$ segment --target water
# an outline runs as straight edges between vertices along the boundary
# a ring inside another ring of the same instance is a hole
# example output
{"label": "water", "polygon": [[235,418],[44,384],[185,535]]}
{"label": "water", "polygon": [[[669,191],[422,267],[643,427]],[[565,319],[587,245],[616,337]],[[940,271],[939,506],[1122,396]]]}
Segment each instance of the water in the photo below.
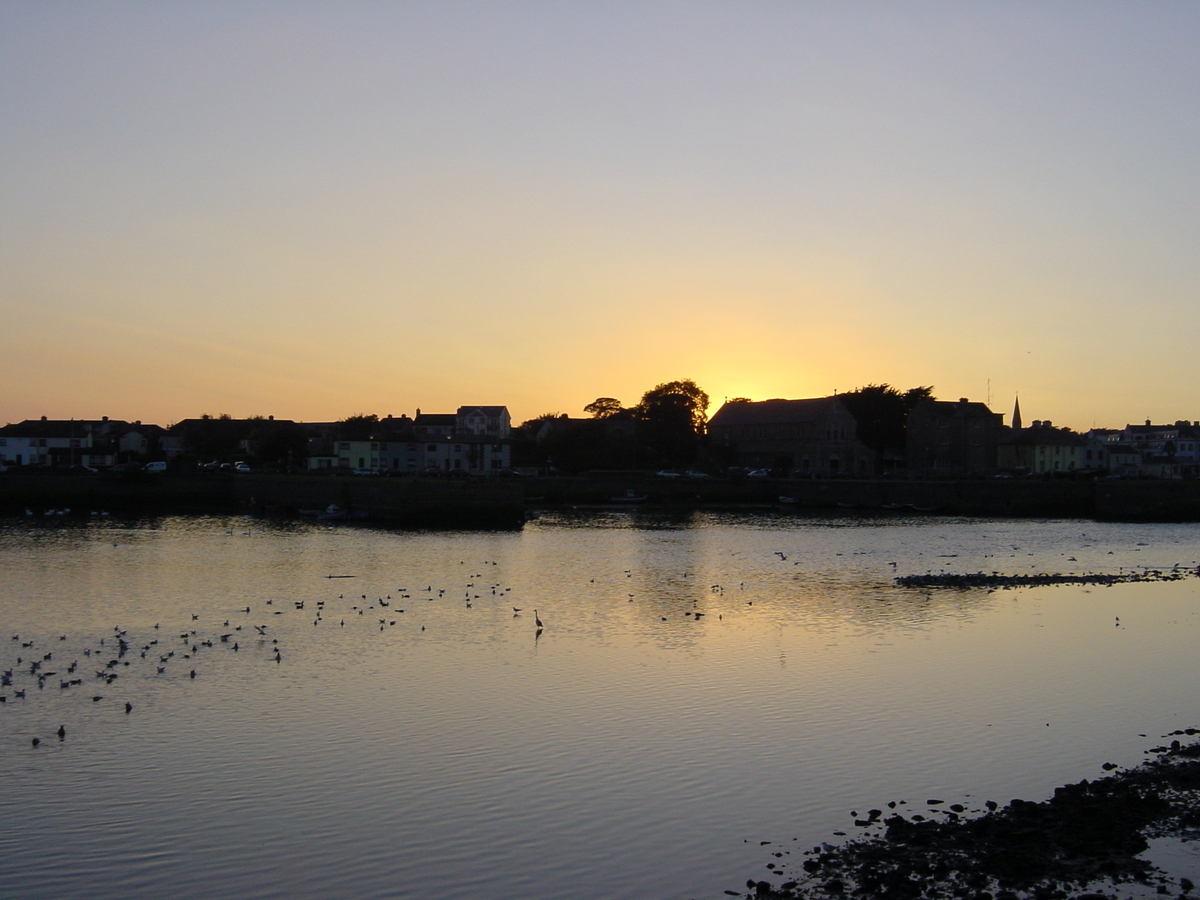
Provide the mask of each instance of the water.
{"label": "water", "polygon": [[[700,513],[673,518],[625,511],[548,515],[519,533],[399,534],[352,528],[202,518],[82,525],[12,523],[0,529],[0,668],[15,671],[0,712],[0,894],[6,898],[211,897],[715,898],[841,831],[856,832],[850,812],[892,801],[1040,799],[1058,784],[1100,774],[1100,763],[1135,764],[1165,731],[1200,724],[1197,580],[1100,588],[1064,586],[1008,591],[932,592],[895,588],[894,575],[930,571],[1113,571],[1200,563],[1200,527],[1055,521],[801,519]],[[55,672],[40,690],[28,665],[50,653],[41,670]],[[118,657],[118,629],[131,649]]]}

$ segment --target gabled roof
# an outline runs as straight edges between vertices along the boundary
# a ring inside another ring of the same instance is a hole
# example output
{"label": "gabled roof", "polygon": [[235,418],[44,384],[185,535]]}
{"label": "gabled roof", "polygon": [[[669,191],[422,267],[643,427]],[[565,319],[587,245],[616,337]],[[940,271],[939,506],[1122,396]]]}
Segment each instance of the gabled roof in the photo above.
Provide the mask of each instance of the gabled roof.
{"label": "gabled roof", "polygon": [[47,438],[81,438],[87,435],[104,435],[126,430],[131,426],[123,420],[51,420],[43,418],[38,420],[25,420],[19,423],[7,425],[0,429],[0,436],[13,437]]}
{"label": "gabled roof", "polygon": [[844,404],[835,397],[790,400],[784,399],[730,403],[725,403],[709,420],[708,427],[777,424],[787,424],[811,422],[834,411],[846,411]]}
{"label": "gabled roof", "polygon": [[1000,441],[1001,444],[1027,446],[1067,446],[1080,447],[1085,445],[1086,441],[1083,437],[1069,430],[1043,426],[1033,426],[1012,433]]}
{"label": "gabled roof", "polygon": [[957,401],[942,401],[930,399],[920,400],[913,409],[913,413],[919,411],[936,417],[988,417],[1002,415],[992,411],[984,402],[970,401],[964,398]]}
{"label": "gabled roof", "polygon": [[489,417],[498,417],[507,412],[507,407],[502,405],[491,405],[489,406],[460,406],[457,411],[457,415],[463,415],[478,412]]}
{"label": "gabled roof", "polygon": [[130,433],[138,433],[147,436],[156,436],[160,437],[168,433],[166,429],[154,424],[132,423],[116,429],[115,432],[123,436]]}

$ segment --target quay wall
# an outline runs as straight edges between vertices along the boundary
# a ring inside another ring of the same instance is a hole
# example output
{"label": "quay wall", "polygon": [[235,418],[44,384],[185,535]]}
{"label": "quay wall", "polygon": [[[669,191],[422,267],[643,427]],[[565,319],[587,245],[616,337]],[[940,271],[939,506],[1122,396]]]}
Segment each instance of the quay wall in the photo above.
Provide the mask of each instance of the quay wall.
{"label": "quay wall", "polygon": [[864,512],[1046,518],[1084,518],[1120,521],[1200,522],[1200,480],[948,479],[941,480],[865,479],[760,480],[661,478],[641,473],[595,473],[588,476],[475,480],[289,475],[265,473],[206,475],[145,474],[65,476],[44,471],[0,473],[0,516],[67,508],[83,513],[94,509],[129,515],[160,515],[173,513],[260,514],[288,517],[334,505],[368,515],[370,521],[399,527],[436,528],[520,528],[529,508],[563,506],[663,505],[670,506],[753,506],[793,510],[798,514],[844,509]]}
{"label": "quay wall", "polygon": [[522,527],[526,509],[520,489],[511,483],[339,476],[320,477],[264,473],[197,475],[131,473],[116,478],[103,475],[72,476],[11,472],[0,475],[0,514],[21,515],[27,508],[38,514],[48,509],[70,508],[74,512],[103,511],[124,515],[163,515],[175,513],[222,514],[254,513],[271,516],[290,517],[336,505],[353,513],[367,513],[370,522],[396,527],[505,529]]}
{"label": "quay wall", "polygon": [[843,509],[864,511],[1037,518],[1086,518],[1135,521],[1200,521],[1200,481],[1160,480],[1087,480],[1024,478],[998,479],[810,479],[784,480],[664,479],[633,473],[611,473],[586,477],[530,479],[521,484],[527,498],[532,505],[614,505],[642,496],[648,504],[687,505],[754,505],[793,508],[798,512]]}

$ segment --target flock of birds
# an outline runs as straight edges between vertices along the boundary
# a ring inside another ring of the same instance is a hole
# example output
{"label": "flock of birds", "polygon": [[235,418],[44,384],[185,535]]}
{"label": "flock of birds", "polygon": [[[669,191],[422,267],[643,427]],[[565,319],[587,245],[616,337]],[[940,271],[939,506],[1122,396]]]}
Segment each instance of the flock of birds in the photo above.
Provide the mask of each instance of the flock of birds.
{"label": "flock of birds", "polygon": [[[9,635],[7,660],[0,656],[0,714],[14,706],[26,708],[54,695],[54,711],[69,717],[72,701],[96,711],[112,708],[115,715],[131,716],[147,680],[170,683],[203,682],[207,664],[220,653],[247,663],[279,666],[289,658],[288,644],[295,644],[307,630],[294,627],[309,616],[313,628],[362,629],[364,625],[379,633],[408,624],[419,633],[427,631],[419,612],[431,604],[457,604],[468,611],[486,603],[494,610],[511,611],[512,619],[532,618],[533,639],[539,639],[548,625],[538,609],[515,600],[514,588],[488,578],[486,571],[476,571],[454,587],[396,588],[385,594],[329,592],[326,599],[269,598],[250,605],[182,613],[182,621],[160,622],[137,629],[116,625],[106,632],[74,635],[13,633]],[[53,731],[24,735],[33,749],[48,741],[66,742],[70,729],[63,723]],[[695,622],[707,615],[694,596],[681,618]],[[356,579],[357,575],[324,575],[330,581]],[[725,586],[713,583],[707,590],[714,595],[724,594]],[[622,580],[635,578],[633,569],[622,572]],[[624,599],[633,604],[636,595],[626,589]],[[684,572],[683,580],[694,579],[696,573]],[[484,570],[499,563],[483,561]]]}
{"label": "flock of birds", "polygon": [[[212,614],[194,613],[183,624],[165,625],[160,622],[138,634],[118,625],[103,634],[10,635],[8,659],[0,664],[0,709],[31,705],[50,695],[78,698],[78,702],[99,708],[110,705],[121,715],[132,715],[139,683],[147,679],[194,682],[205,673],[204,664],[215,654],[223,653],[277,666],[285,661],[285,640],[296,640],[299,631],[283,626],[279,616],[312,616],[312,627],[360,627],[365,620],[382,632],[397,625],[413,606],[448,599],[448,589],[429,585],[420,591],[400,587],[382,596],[337,594],[336,599],[266,599],[256,607],[249,605]],[[480,588],[478,572],[467,581],[462,599],[468,610],[483,599],[500,602],[510,597],[512,589],[496,583]],[[26,735],[33,749],[48,740],[66,741],[69,729],[61,723],[51,734]],[[535,640],[541,636],[546,626],[537,609],[532,609]],[[520,618],[525,608],[511,605],[513,618]],[[330,580],[357,576],[328,575]]]}
{"label": "flock of birds", "polygon": [[[485,560],[482,570],[465,577],[454,587],[396,588],[385,594],[330,592],[325,599],[270,598],[241,607],[185,613],[185,621],[143,627],[140,632],[114,625],[107,633],[70,636],[66,634],[10,635],[8,660],[0,656],[0,714],[16,705],[29,706],[52,694],[99,710],[112,708],[116,715],[131,716],[145,680],[189,683],[203,678],[207,662],[218,654],[232,655],[245,662],[280,666],[289,656],[285,643],[301,640],[305,630],[294,627],[310,617],[312,627],[361,628],[365,625],[381,633],[406,624],[425,633],[420,611],[432,603],[461,604],[467,611],[483,604],[518,618],[530,611],[535,642],[547,627],[537,608],[516,605],[513,588],[484,575],[499,563]],[[673,615],[697,622],[707,615],[723,621],[722,611],[701,609],[696,573],[684,571],[680,580],[692,585],[685,595],[691,602],[675,603]],[[60,723],[56,729],[24,736],[34,748],[48,740],[67,741],[68,727]],[[927,587],[964,587],[956,581],[970,576],[926,575]],[[799,563],[778,549],[772,555],[789,568]],[[719,596],[725,594],[725,584],[713,583],[707,592]],[[70,703],[55,702],[54,709],[69,715]],[[627,582],[623,597],[633,604],[635,597]],[[634,579],[635,571],[625,568],[622,580]],[[325,575],[332,582],[357,575]],[[754,601],[743,594],[742,603],[753,607]],[[739,582],[735,590],[746,591],[746,582]],[[1029,576],[1007,576],[1025,581]],[[895,571],[896,561],[885,563]]]}

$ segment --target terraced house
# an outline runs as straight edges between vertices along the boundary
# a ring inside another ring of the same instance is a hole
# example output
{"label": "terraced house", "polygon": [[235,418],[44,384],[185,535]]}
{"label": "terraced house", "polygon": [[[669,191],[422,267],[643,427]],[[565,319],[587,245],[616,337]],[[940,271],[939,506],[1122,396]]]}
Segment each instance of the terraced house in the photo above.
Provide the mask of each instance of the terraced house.
{"label": "terraced house", "polygon": [[45,466],[59,468],[74,466],[105,467],[129,460],[144,460],[159,449],[164,430],[158,426],[105,418],[94,420],[53,420],[43,417],[36,420],[29,420],[0,427],[0,464],[18,466]]}
{"label": "terraced house", "polygon": [[493,474],[511,467],[511,418],[505,406],[463,406],[455,414],[416,412],[415,417],[383,418],[368,439],[349,439],[335,435],[310,451],[309,468],[315,470],[335,470],[377,474],[444,474],[481,475]]}

